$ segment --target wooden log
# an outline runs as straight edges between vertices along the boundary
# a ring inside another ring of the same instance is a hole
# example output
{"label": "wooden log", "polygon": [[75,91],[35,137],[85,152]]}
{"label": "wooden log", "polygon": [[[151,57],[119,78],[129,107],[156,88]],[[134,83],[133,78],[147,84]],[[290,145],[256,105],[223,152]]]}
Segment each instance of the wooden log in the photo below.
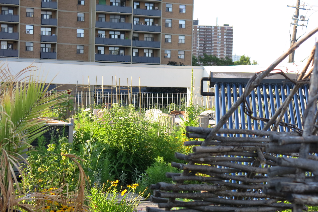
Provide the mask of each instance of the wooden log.
{"label": "wooden log", "polygon": [[172,162],[171,165],[173,167],[175,167],[181,170],[189,170],[202,172],[206,172],[223,173],[233,173],[238,172],[241,170],[235,169],[230,169],[232,168],[226,169],[222,169],[214,167],[201,165],[188,165]]}
{"label": "wooden log", "polygon": [[202,146],[198,147],[193,147],[193,152],[198,153],[205,153],[222,152],[239,151],[256,151],[256,147],[243,147],[225,146],[218,146],[214,147],[206,146]]}
{"label": "wooden log", "polygon": [[162,198],[151,196],[150,199],[151,202],[156,203],[166,203],[170,200],[163,198]]}
{"label": "wooden log", "polygon": [[186,207],[203,206],[207,206],[212,204],[211,202],[199,201],[194,201],[190,202],[177,202],[171,203],[173,202],[165,203],[159,203],[158,206],[160,208],[165,208],[182,207]]}
{"label": "wooden log", "polygon": [[219,167],[220,166],[223,166],[237,169],[241,171],[250,172],[254,172],[258,173],[267,174],[268,170],[268,168],[263,168],[248,166],[234,163],[224,162],[218,162]]}
{"label": "wooden log", "polygon": [[270,160],[276,162],[277,162],[278,158],[274,156],[268,154],[264,154],[265,159]]}
{"label": "wooden log", "polygon": [[[282,208],[276,207],[238,207],[220,206],[199,206],[195,207],[191,207],[191,209],[195,209],[201,211],[226,212],[272,212],[282,210]],[[285,208],[288,209],[290,208]]]}
{"label": "wooden log", "polygon": [[182,174],[180,173],[171,173],[167,172],[166,175],[167,178],[173,178],[175,176],[179,176]]}
{"label": "wooden log", "polygon": [[186,146],[200,145],[202,144],[202,141],[185,141],[183,145]]}
{"label": "wooden log", "polygon": [[[301,146],[301,144],[291,144],[281,145],[274,143],[269,143],[267,144],[266,145],[266,151],[267,153],[284,154],[298,153]],[[311,143],[310,146],[310,151],[308,152],[318,152],[317,144],[315,143]]]}
{"label": "wooden log", "polygon": [[278,192],[274,189],[270,188],[269,188],[265,186],[264,186],[262,191],[267,195],[271,196],[271,198],[276,197],[280,197],[286,199],[289,194],[290,196],[290,193]]}
{"label": "wooden log", "polygon": [[223,191],[216,191],[212,193],[207,192],[203,192],[187,193],[178,193],[164,192],[160,192],[160,196],[164,198],[181,198],[194,199],[198,199],[211,198],[219,196],[238,197],[246,197],[261,198],[265,198],[269,196],[267,195],[258,193],[246,192],[241,192]]}
{"label": "wooden log", "polygon": [[244,152],[238,151],[240,152],[221,152],[205,153],[193,153],[189,155],[191,159],[204,158],[204,157],[219,156],[229,155],[232,156],[238,156],[253,157],[257,157],[257,153],[249,152]]}
{"label": "wooden log", "polygon": [[296,168],[292,167],[286,167],[274,166],[276,167],[272,167],[268,168],[268,177],[283,176],[281,175],[291,174],[295,174],[296,172]]}
{"label": "wooden log", "polygon": [[180,160],[189,161],[190,157],[191,156],[186,155],[181,153],[175,152],[175,157]]}
{"label": "wooden log", "polygon": [[182,181],[191,180],[205,182],[209,182],[227,180],[234,180],[243,182],[248,183],[261,183],[266,182],[268,178],[264,177],[262,178],[258,178],[254,179],[248,178],[244,176],[238,176],[222,174],[216,174],[215,177],[210,177],[192,176],[175,176],[172,178],[174,182],[175,181]]}
{"label": "wooden log", "polygon": [[232,183],[222,182],[217,183],[222,186],[226,186],[230,188],[243,189],[261,189],[263,188],[263,184],[254,184],[248,185],[238,184]]}
{"label": "wooden log", "polygon": [[[230,140],[226,140],[228,141],[217,142],[219,141],[212,141],[206,142],[207,146],[254,146],[265,147],[266,145],[266,143],[260,143],[262,142],[256,143],[251,143],[253,142],[248,143],[236,142],[230,142]],[[202,141],[186,141],[185,143],[184,141],[184,146],[201,145],[202,143]]]}
{"label": "wooden log", "polygon": [[[218,130],[218,133],[223,134],[244,134],[262,136],[269,136],[275,134],[275,135],[277,134],[282,136],[286,135],[289,136],[293,136],[291,135],[297,136],[298,134],[294,132],[279,132],[271,131],[255,130],[237,129],[222,129],[222,128]],[[197,127],[187,126],[186,129],[187,132],[190,132],[200,134],[208,134],[214,129],[212,128],[207,128]]]}
{"label": "wooden log", "polygon": [[291,136],[289,137],[283,137],[275,138],[275,141],[277,141],[279,145],[293,144],[310,143],[318,143],[318,136],[304,136],[306,137],[298,136]]}
{"label": "wooden log", "polygon": [[266,165],[266,160],[260,148],[258,147],[257,147],[258,161],[259,159],[260,163],[264,165],[265,163]]}
{"label": "wooden log", "polygon": [[302,183],[281,182],[278,182],[275,188],[277,192],[287,192],[300,194],[309,193],[318,193],[318,183],[314,182],[304,184]]}
{"label": "wooden log", "polygon": [[251,162],[255,160],[253,158],[249,158],[233,157],[211,157],[207,158],[203,158],[195,159],[190,160],[196,163],[210,162],[225,161],[229,161],[246,162]]}
{"label": "wooden log", "polygon": [[318,196],[316,195],[309,195],[295,194],[291,194],[287,199],[287,200],[296,204],[314,205],[318,205]]}
{"label": "wooden log", "polygon": [[[160,182],[156,184],[158,189],[168,191],[213,191],[222,190],[226,190],[226,187],[217,185],[198,184],[188,184],[186,185],[172,184],[161,182]],[[163,196],[158,196],[161,197]]]}
{"label": "wooden log", "polygon": [[309,170],[313,172],[313,173],[317,173],[318,171],[318,166],[317,162],[312,160],[300,158],[294,159],[296,158],[291,158],[283,157],[278,159],[278,164],[282,166],[291,167],[295,167],[297,168]]}
{"label": "wooden log", "polygon": [[[270,142],[270,140],[269,138],[255,137],[231,137],[215,136],[213,140],[227,142],[252,142],[256,143],[256,142],[260,143],[264,142],[266,143]],[[201,138],[205,139],[207,135],[206,134],[188,133],[187,134],[188,138]],[[216,142],[210,141],[206,143],[208,144],[206,145],[212,145]]]}

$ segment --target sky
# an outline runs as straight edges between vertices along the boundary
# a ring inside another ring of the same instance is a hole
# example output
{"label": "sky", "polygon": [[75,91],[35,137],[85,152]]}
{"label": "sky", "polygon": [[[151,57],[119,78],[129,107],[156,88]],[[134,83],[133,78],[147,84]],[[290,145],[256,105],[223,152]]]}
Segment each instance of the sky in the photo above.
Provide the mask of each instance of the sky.
{"label": "sky", "polygon": [[[296,0],[218,0],[194,0],[194,9],[193,20],[199,20],[199,25],[209,25],[216,26],[217,23],[221,26],[228,24],[233,27],[233,54],[240,55],[245,55],[251,57],[251,61],[256,60],[261,65],[269,65],[285,52],[289,49],[292,30],[292,17],[295,12],[295,8],[288,7],[287,5],[293,6],[296,4]],[[302,35],[306,34],[318,26],[318,0],[308,0],[306,1],[301,1],[301,5],[305,4],[307,8],[312,10],[300,10],[300,15],[304,15],[309,20],[307,27],[298,26],[297,39]],[[308,57],[317,39],[318,42],[318,33],[304,43],[296,50],[295,57],[295,62],[303,61]],[[289,62],[287,58],[284,62]]]}

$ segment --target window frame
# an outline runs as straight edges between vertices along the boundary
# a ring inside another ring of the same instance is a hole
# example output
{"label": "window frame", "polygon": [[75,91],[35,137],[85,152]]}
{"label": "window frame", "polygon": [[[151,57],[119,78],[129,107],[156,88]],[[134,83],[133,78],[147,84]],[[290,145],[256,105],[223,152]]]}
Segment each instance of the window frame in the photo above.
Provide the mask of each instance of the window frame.
{"label": "window frame", "polygon": [[77,38],[84,38],[84,31],[85,33],[84,29],[77,29]]}
{"label": "window frame", "polygon": [[[172,19],[165,19],[165,27],[172,28]],[[170,22],[171,23],[168,22],[169,20]]]}
{"label": "window frame", "polygon": [[[34,47],[33,42],[26,42],[25,46],[26,44],[26,51],[33,51],[33,45]],[[29,45],[28,46],[28,44],[29,44]]]}
{"label": "window frame", "polygon": [[[26,34],[34,34],[34,25],[26,25]],[[29,30],[28,28],[29,26]]]}
{"label": "window frame", "polygon": [[85,5],[85,0],[78,0],[78,5]]}
{"label": "window frame", "polygon": [[34,8],[26,8],[26,17],[34,17]]}
{"label": "window frame", "polygon": [[[183,50],[178,50],[178,59],[185,59],[185,51]],[[183,53],[183,54],[182,55],[182,53]]]}
{"label": "window frame", "polygon": [[[185,35],[179,35],[179,38],[178,43],[183,44],[185,44]],[[181,38],[180,39],[180,37],[181,37]]]}
{"label": "window frame", "polygon": [[166,12],[173,12],[172,5],[173,4],[167,3],[166,4]]}
{"label": "window frame", "polygon": [[165,34],[165,43],[171,43],[172,41],[172,35],[170,34]]}
{"label": "window frame", "polygon": [[[179,20],[179,28],[185,29],[186,27],[185,28],[186,24],[186,21],[184,20]],[[181,23],[185,22],[184,23],[184,24]]]}
{"label": "window frame", "polygon": [[164,53],[164,58],[171,58],[171,50],[165,50]]}
{"label": "window frame", "polygon": [[84,45],[77,45],[77,54],[84,54]]}
{"label": "window frame", "polygon": [[84,22],[85,20],[85,13],[82,13],[78,12],[77,15],[77,21],[80,22]]}
{"label": "window frame", "polygon": [[[186,13],[186,5],[179,5],[179,13]],[[183,7],[184,7],[184,8],[183,9]]]}

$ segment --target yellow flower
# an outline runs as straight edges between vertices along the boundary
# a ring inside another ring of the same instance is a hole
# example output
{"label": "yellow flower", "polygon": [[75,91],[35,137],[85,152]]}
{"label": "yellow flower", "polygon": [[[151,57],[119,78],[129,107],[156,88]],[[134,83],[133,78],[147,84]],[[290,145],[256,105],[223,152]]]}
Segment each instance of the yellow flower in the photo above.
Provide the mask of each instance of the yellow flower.
{"label": "yellow flower", "polygon": [[45,206],[44,210],[45,209],[50,209],[50,206]]}
{"label": "yellow flower", "polygon": [[127,191],[127,189],[126,189],[121,192],[121,196],[125,196],[124,195]]}

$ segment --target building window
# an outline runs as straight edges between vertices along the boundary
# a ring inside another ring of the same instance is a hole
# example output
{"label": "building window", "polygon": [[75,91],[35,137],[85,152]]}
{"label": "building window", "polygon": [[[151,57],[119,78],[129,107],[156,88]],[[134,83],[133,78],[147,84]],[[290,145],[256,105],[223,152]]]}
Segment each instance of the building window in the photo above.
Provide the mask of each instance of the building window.
{"label": "building window", "polygon": [[179,35],[179,43],[185,43],[185,35]]}
{"label": "building window", "polygon": [[114,39],[125,39],[125,32],[117,31],[109,31],[109,38]]}
{"label": "building window", "polygon": [[41,35],[45,35],[50,36],[52,35],[52,29],[50,28],[41,28]]}
{"label": "building window", "polygon": [[41,44],[41,52],[52,52],[51,49],[51,44]]}
{"label": "building window", "polygon": [[171,39],[171,35],[165,35],[165,42],[167,43],[171,43],[172,42]]}
{"label": "building window", "polygon": [[77,45],[77,54],[84,54],[84,45]]}
{"label": "building window", "polygon": [[124,49],[123,48],[115,47],[109,47],[109,51],[110,55],[119,55],[124,56],[125,54],[124,53]]}
{"label": "building window", "polygon": [[134,2],[134,9],[140,9],[140,2]]}
{"label": "building window", "polygon": [[134,18],[134,25],[139,25],[140,21],[140,19],[138,18]]}
{"label": "building window", "polygon": [[164,58],[171,58],[171,50],[165,50],[164,54]]}
{"label": "building window", "polygon": [[83,22],[84,20],[84,13],[77,13],[77,21],[79,21]]}
{"label": "building window", "polygon": [[33,34],[33,25],[26,25],[26,34]]}
{"label": "building window", "polygon": [[85,5],[85,0],[78,0],[78,5]]}
{"label": "building window", "polygon": [[184,59],[184,51],[178,51],[178,58],[180,59]]}
{"label": "building window", "polygon": [[101,30],[98,30],[98,37],[103,38],[107,37],[105,35],[105,31]]}
{"label": "building window", "polygon": [[110,22],[117,23],[121,23],[125,22],[125,16],[115,15],[110,15]]}
{"label": "building window", "polygon": [[133,55],[134,57],[138,57],[139,55],[139,50],[137,49],[133,49]]}
{"label": "building window", "polygon": [[185,28],[185,20],[179,20],[179,28]]}
{"label": "building window", "polygon": [[144,41],[154,41],[154,35],[152,34],[144,34]]}
{"label": "building window", "polygon": [[168,4],[167,2],[166,7],[166,12],[172,12],[172,4]]}
{"label": "building window", "polygon": [[8,47],[7,42],[8,41],[1,41],[1,49],[8,49],[7,45]]}
{"label": "building window", "polygon": [[139,34],[137,33],[133,33],[132,40],[136,40],[139,41]]}
{"label": "building window", "polygon": [[1,25],[1,32],[9,33],[13,33],[13,26],[12,25],[2,24]]}
{"label": "building window", "polygon": [[147,57],[153,57],[153,50],[151,49],[144,49],[144,56]]}
{"label": "building window", "polygon": [[79,38],[84,37],[84,29],[77,29],[77,37]]}
{"label": "building window", "polygon": [[1,15],[13,15],[13,8],[7,7],[2,7],[1,11]]}
{"label": "building window", "polygon": [[186,13],[186,5],[179,5],[179,13]]}
{"label": "building window", "polygon": [[119,0],[110,0],[110,6],[125,6],[125,1]]}
{"label": "building window", "polygon": [[99,46],[98,49],[98,54],[105,54],[104,49],[106,48],[102,47]]}
{"label": "building window", "polygon": [[98,21],[101,22],[105,22],[105,14],[98,14]]}
{"label": "building window", "polygon": [[41,18],[44,19],[51,19],[52,17],[52,11],[41,11]]}
{"label": "building window", "polygon": [[32,8],[26,8],[26,17],[33,17],[34,15],[34,9]]}
{"label": "building window", "polygon": [[165,22],[165,27],[170,27],[171,29],[172,25],[172,20],[170,19],[166,19]]}
{"label": "building window", "polygon": [[153,10],[154,8],[154,4],[152,3],[145,3],[146,10]]}
{"label": "building window", "polygon": [[26,51],[33,51],[33,42],[26,42]]}
{"label": "building window", "polygon": [[154,25],[153,21],[154,23],[154,19],[150,18],[146,18],[145,21],[145,25],[149,26],[153,26]]}

